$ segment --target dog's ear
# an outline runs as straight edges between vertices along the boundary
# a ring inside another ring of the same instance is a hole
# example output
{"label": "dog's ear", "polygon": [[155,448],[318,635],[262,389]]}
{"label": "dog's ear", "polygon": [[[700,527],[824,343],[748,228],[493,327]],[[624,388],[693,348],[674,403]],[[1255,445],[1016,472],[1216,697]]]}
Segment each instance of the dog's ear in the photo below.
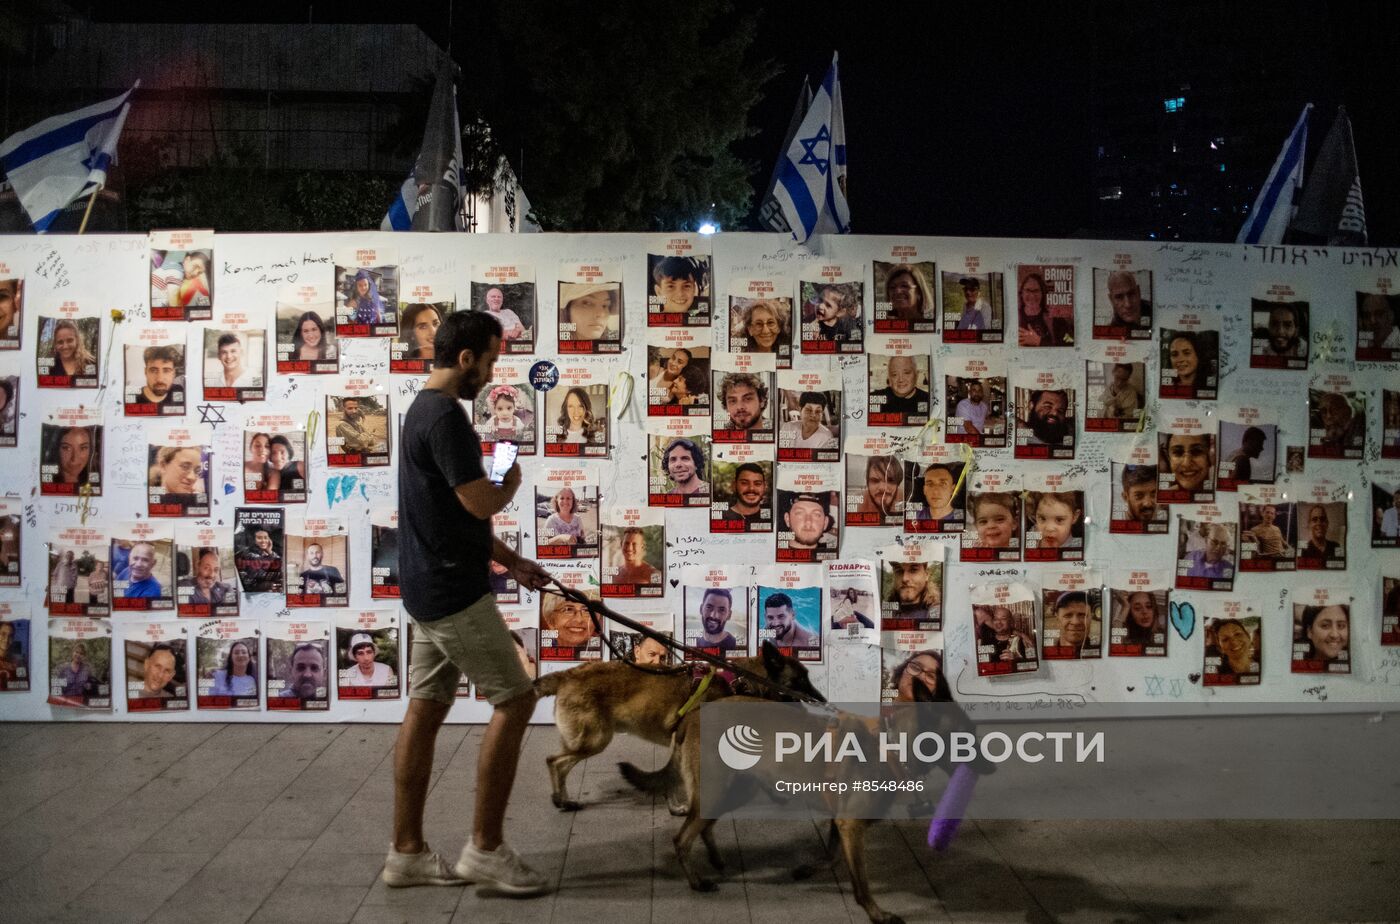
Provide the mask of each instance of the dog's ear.
{"label": "dog's ear", "polygon": [[767,672],[770,677],[777,677],[782,673],[785,660],[781,652],[771,640],[766,639],[762,641],[761,652],[762,661]]}

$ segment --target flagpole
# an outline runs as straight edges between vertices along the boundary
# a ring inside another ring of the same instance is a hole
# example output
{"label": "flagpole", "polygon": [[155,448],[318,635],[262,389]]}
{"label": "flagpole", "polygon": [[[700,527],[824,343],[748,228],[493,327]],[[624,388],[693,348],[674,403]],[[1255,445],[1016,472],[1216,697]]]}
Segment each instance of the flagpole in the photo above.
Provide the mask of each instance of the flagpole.
{"label": "flagpole", "polygon": [[93,192],[89,199],[78,233],[80,236],[84,233],[95,203],[96,196],[102,188],[100,185],[95,187]]}

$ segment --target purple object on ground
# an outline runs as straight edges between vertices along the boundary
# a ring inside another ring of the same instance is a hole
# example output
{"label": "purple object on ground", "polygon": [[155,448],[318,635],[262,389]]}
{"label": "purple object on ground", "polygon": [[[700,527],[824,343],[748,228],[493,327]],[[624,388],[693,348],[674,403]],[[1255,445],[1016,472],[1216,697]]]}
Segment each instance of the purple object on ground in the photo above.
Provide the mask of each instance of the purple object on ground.
{"label": "purple object on ground", "polygon": [[939,801],[934,817],[929,824],[928,845],[938,851],[946,850],[955,838],[965,811],[972,797],[976,782],[976,775],[967,764],[959,764],[952,774],[948,786]]}

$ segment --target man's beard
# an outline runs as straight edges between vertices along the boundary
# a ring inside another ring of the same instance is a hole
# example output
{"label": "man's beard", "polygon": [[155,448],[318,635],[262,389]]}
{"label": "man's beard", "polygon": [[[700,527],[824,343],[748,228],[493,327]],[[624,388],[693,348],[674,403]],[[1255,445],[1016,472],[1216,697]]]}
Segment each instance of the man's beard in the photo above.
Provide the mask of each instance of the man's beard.
{"label": "man's beard", "polygon": [[1069,418],[1061,417],[1052,421],[1032,411],[1029,422],[1031,431],[1038,438],[1048,444],[1059,444],[1069,432],[1070,426]]}

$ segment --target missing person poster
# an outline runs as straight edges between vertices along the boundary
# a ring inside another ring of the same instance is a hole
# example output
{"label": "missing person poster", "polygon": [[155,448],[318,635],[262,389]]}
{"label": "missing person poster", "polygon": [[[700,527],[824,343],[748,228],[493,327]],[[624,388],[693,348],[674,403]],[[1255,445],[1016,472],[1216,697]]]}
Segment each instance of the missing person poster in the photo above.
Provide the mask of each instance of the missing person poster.
{"label": "missing person poster", "polygon": [[102,382],[99,359],[102,355],[100,320],[94,311],[85,311],[77,302],[65,300],[59,304],[52,315],[38,315],[37,322],[39,340],[35,355],[39,388],[97,388]]}
{"label": "missing person poster", "polygon": [[711,256],[696,251],[704,241],[693,236],[674,236],[647,255],[647,270],[650,287],[647,299],[647,327],[709,327],[712,315],[712,281]]}
{"label": "missing person poster", "polygon": [[1022,537],[1021,530],[1021,491],[1019,479],[1011,473],[995,470],[979,470],[972,475],[968,491],[965,528],[961,536],[960,558],[961,562],[1016,562],[1021,560]]}
{"label": "missing person poster", "polygon": [[835,560],[838,555],[840,531],[839,514],[841,508],[840,471],[835,466],[787,464],[779,467],[777,475],[776,512],[778,518],[776,533],[776,561],[780,563],[807,563]]}
{"label": "missing person poster", "polygon": [[341,380],[335,393],[325,395],[325,429],[328,467],[385,467],[391,463],[391,415],[389,394],[369,379],[352,377]]}
{"label": "missing person poster", "polygon": [[602,512],[601,593],[602,598],[662,598],[665,591],[665,520],[664,511],[648,507],[609,507]]}
{"label": "missing person poster", "polygon": [[1272,484],[1277,476],[1278,438],[1278,425],[1279,415],[1276,409],[1254,404],[1244,405],[1227,405],[1219,408],[1219,454],[1217,488],[1221,491],[1236,491],[1240,485],[1259,484]]}
{"label": "missing person poster", "polygon": [[1177,508],[1178,533],[1175,587],[1179,589],[1207,591],[1232,591],[1238,557],[1239,522],[1214,504],[1201,504]]}
{"label": "missing person poster", "polygon": [[214,300],[214,282],[213,267],[215,234],[213,230],[180,230],[153,231],[149,232],[150,273],[150,307],[152,321],[194,321],[211,319]]}
{"label": "missing person poster", "polygon": [[398,564],[398,532],[399,512],[397,507],[373,506],[370,512],[371,542],[371,599],[398,599],[400,595]]}
{"label": "missing person poster", "polygon": [[823,639],[822,573],[817,565],[793,565],[763,565],[756,573],[756,615],[758,644],[771,641],[784,654],[806,663],[821,663]]}
{"label": "missing person poster", "polygon": [[1380,578],[1380,597],[1381,633],[1380,644],[1384,646],[1393,646],[1400,645],[1400,567],[1387,566]]}
{"label": "missing person poster", "polygon": [[858,268],[839,265],[818,263],[803,268],[799,280],[799,303],[801,307],[801,352],[810,355],[857,354],[864,350],[865,330],[864,285]]}
{"label": "missing person poster", "polygon": [[1167,626],[1170,579],[1164,569],[1116,569],[1110,573],[1110,594],[1112,603],[1109,653],[1111,657],[1165,657],[1167,653]]}
{"label": "missing person poster", "polygon": [[[522,587],[512,571],[493,559],[488,565],[490,586],[498,606],[518,606],[529,602],[526,590]],[[492,518],[492,534],[514,552],[519,553],[522,547],[521,525],[518,513],[513,510],[497,513]],[[395,576],[394,595],[398,595],[397,580]],[[397,524],[397,511],[393,510],[395,521]],[[398,555],[395,549],[395,562]]]}
{"label": "missing person poster", "polygon": [[502,355],[506,357],[534,353],[537,340],[537,292],[533,267],[523,264],[483,264],[472,267],[470,289],[470,310],[489,312],[502,326]]}
{"label": "missing person poster", "polygon": [[1057,470],[1047,471],[1027,471],[1022,475],[1023,501],[1023,534],[1025,541],[1024,560],[1028,562],[1061,561],[1083,561],[1086,556],[1086,496],[1082,479]]}
{"label": "missing person poster", "polygon": [[1126,341],[1093,342],[1086,351],[1089,356],[1085,361],[1085,395],[1084,428],[1087,433],[1118,433],[1139,432],[1145,429],[1145,413],[1148,375],[1147,371],[1148,345]]}
{"label": "missing person poster", "polygon": [[277,508],[258,508],[238,507],[235,511],[234,552],[235,567],[245,593],[283,593],[284,510]]}
{"label": "missing person poster", "polygon": [[1075,269],[1073,265],[1023,264],[1016,267],[1018,346],[1023,348],[1044,347],[1071,347],[1075,345]]}
{"label": "missing person poster", "polygon": [[330,628],[327,623],[277,620],[268,626],[266,695],[268,711],[317,711],[329,709],[330,689],[328,678],[330,659]]}
{"label": "missing person poster", "polygon": [[67,526],[54,529],[48,544],[48,572],[47,609],[50,616],[107,616],[110,612],[112,574],[109,562],[109,544],[104,530],[95,526]]}
{"label": "missing person poster", "polygon": [[138,327],[130,332],[124,346],[124,372],[123,411],[126,417],[184,416],[186,408],[186,350],[184,330],[165,327]]}
{"label": "missing person poster", "polygon": [[110,620],[84,617],[51,618],[48,622],[48,704],[60,707],[110,711],[112,707],[111,670],[112,664],[112,628]]}
{"label": "missing person poster", "polygon": [[1150,340],[1153,328],[1153,279],[1151,270],[1135,267],[1131,255],[1119,254],[1114,257],[1114,268],[1093,268],[1093,338],[1104,340]]}
{"label": "missing person poster", "polygon": [[1039,670],[1039,661],[1034,593],[1023,584],[1012,582],[990,582],[972,586],[969,596],[976,642],[977,671],[979,677],[1020,674]]}
{"label": "missing person poster", "polygon": [[1182,412],[1165,414],[1158,424],[1158,502],[1162,504],[1206,503],[1215,501],[1216,447],[1211,407],[1197,406]]}
{"label": "missing person poster", "polygon": [[1021,369],[1015,377],[1014,401],[1015,419],[1014,456],[1018,459],[1074,459],[1078,412],[1076,391],[1072,384],[1072,375],[1067,371]]}
{"label": "missing person poster", "polygon": [[1369,361],[1392,362],[1400,361],[1400,295],[1392,290],[1390,276],[1382,276],[1375,280],[1370,290],[1359,290],[1355,292],[1357,311],[1357,333],[1355,355],[1356,361]]}
{"label": "missing person poster", "polygon": [[966,269],[962,272],[941,272],[942,316],[942,335],[944,343],[1002,343],[1004,339],[1005,317],[1003,274],[999,272],[979,272],[981,261],[979,257],[971,256],[964,259]]}
{"label": "missing person poster", "polygon": [[124,627],[123,652],[126,682],[126,708],[129,713],[164,711],[189,711],[191,702],[189,679],[191,649],[188,624],[166,621],[140,621],[127,623]]}
{"label": "missing person poster", "polygon": [[923,426],[930,417],[932,381],[930,359],[931,346],[926,338],[878,335],[871,340],[867,366],[868,424],[872,427],[900,427]]}
{"label": "missing person poster", "polygon": [[31,688],[32,653],[32,623],[27,605],[22,602],[0,601],[0,693],[28,692]]}
{"label": "missing person poster", "polygon": [[239,588],[233,547],[229,543],[228,530],[216,526],[180,523],[176,527],[176,607],[178,616],[199,618],[220,617],[237,617],[239,613]]}
{"label": "missing person poster", "polygon": [[845,491],[844,522],[847,527],[887,526],[902,527],[905,517],[905,467],[889,434],[877,432],[863,435],[847,435],[845,449]]}
{"label": "missing person poster", "polygon": [[1296,547],[1296,566],[1298,571],[1313,570],[1344,571],[1347,566],[1348,497],[1353,493],[1347,485],[1328,482],[1295,483],[1293,487],[1298,513],[1298,539]]}
{"label": "missing person poster", "polygon": [[938,631],[942,629],[945,546],[941,543],[906,541],[885,546],[880,552],[880,630],[885,633]]}
{"label": "missing person poster", "polygon": [[537,454],[537,439],[544,403],[544,393],[538,392],[529,384],[530,358],[507,358],[500,359],[495,363],[493,381],[482,388],[476,397],[472,413],[473,423],[481,443],[483,458],[493,454],[496,442],[510,442],[516,445],[518,456],[529,457]]}
{"label": "missing person poster", "polygon": [[710,350],[707,330],[684,328],[664,328],[647,331],[647,415],[653,417],[672,417],[676,416],[709,417],[711,413],[710,376]]}
{"label": "missing person poster", "polygon": [[545,457],[607,458],[612,444],[607,369],[598,365],[577,362],[558,365],[559,379],[557,385],[543,394],[545,411],[544,434],[544,453]]}
{"label": "missing person poster", "polygon": [[309,456],[306,430],[288,415],[259,415],[248,418],[243,433],[243,456],[242,475],[245,502],[252,504],[304,504],[307,500],[308,468]]}
{"label": "missing person poster", "polygon": [[621,352],[624,329],[623,292],[620,267],[599,261],[584,263],[565,263],[560,266],[558,278],[558,345],[560,355],[595,354],[617,354]]}
{"label": "missing person poster", "polygon": [[791,294],[793,283],[785,278],[737,279],[731,283],[728,315],[728,352],[772,355],[778,371],[792,368],[794,316]]}
{"label": "missing person poster", "polygon": [[18,268],[6,260],[0,258],[0,351],[20,350],[24,316],[24,280],[20,277]]}
{"label": "missing person poster", "polygon": [[777,372],[778,400],[776,411],[778,423],[778,461],[839,462],[842,428],[842,377],[839,370],[815,371],[793,370]]}
{"label": "missing person poster", "polygon": [[[18,426],[22,416],[20,408],[21,394],[21,378],[17,375],[0,375],[0,448],[12,448],[18,446]],[[4,292],[0,287],[0,295]]]}
{"label": "missing person poster", "polygon": [[[1400,548],[1400,467],[1372,468],[1368,479],[1369,496],[1370,544],[1372,548]],[[3,572],[0,572],[0,583],[3,583]]]}
{"label": "missing person poster", "polygon": [[1277,485],[1242,485],[1237,492],[1240,524],[1240,555],[1239,570],[1243,572],[1295,571],[1298,520],[1294,494]]}
{"label": "missing person poster", "polygon": [[1104,638],[1103,619],[1104,614],[1102,584],[1098,571],[1082,568],[1046,570],[1041,575],[1041,605],[1043,620],[1042,657],[1046,660],[1078,660],[1099,658],[1102,654]]}
{"label": "missing person poster", "polygon": [[[684,642],[690,646],[716,656],[743,656],[749,653],[749,613],[748,588],[751,582],[748,565],[717,563],[687,563],[681,567],[681,582]],[[685,659],[693,660],[688,653]]]}
{"label": "missing person poster", "polygon": [[246,312],[222,312],[217,320],[217,326],[203,329],[202,370],[203,397],[206,402],[226,401],[243,402],[264,400],[266,381],[266,334],[260,317],[254,322]]}
{"label": "missing person poster", "polygon": [[597,559],[599,555],[600,533],[599,525],[600,507],[596,473],[592,469],[555,467],[541,473],[543,480],[535,485],[534,494],[536,541],[536,556],[541,559]]}
{"label": "missing person poster", "polygon": [[277,295],[275,324],[276,338],[276,370],[278,374],[335,374],[339,372],[339,350],[335,298],[328,285],[298,284],[282,288]]}
{"label": "missing person poster", "polygon": [[911,703],[917,701],[915,684],[922,685],[924,696],[930,700],[948,691],[943,676],[943,636],[941,632],[900,632],[886,634],[881,643],[881,703]]}
{"label": "missing person poster", "polygon": [[1255,607],[1236,598],[1209,602],[1211,615],[1204,622],[1202,682],[1204,686],[1238,686],[1259,684],[1262,676],[1262,620]]}
{"label": "missing person poster", "polygon": [[1382,403],[1381,438],[1380,456],[1386,459],[1400,459],[1400,390],[1381,389]]}
{"label": "missing person poster", "polygon": [[961,444],[923,443],[903,453],[906,475],[904,532],[916,534],[948,532],[961,533],[965,527],[966,474],[970,471],[971,451]]}
{"label": "missing person poster", "polygon": [[150,436],[161,442],[148,444],[147,513],[152,518],[175,517],[208,517],[211,509],[212,433],[208,426],[191,427],[181,424],[175,426],[149,427]]}
{"label": "missing person poster", "polygon": [[338,682],[337,695],[340,700],[373,700],[399,699],[401,695],[399,644],[401,627],[398,614],[393,610],[367,610],[337,616],[335,627],[336,649],[338,661]]}
{"label": "missing person poster", "polygon": [[173,610],[175,605],[175,543],[171,524],[148,520],[114,524],[110,545],[110,560],[113,577],[112,607],[115,612],[157,610]]}
{"label": "missing person poster", "polygon": [[1214,400],[1218,397],[1220,362],[1220,320],[1218,315],[1192,309],[1175,309],[1163,313],[1160,332],[1159,397],[1165,399]]}
{"label": "missing person poster", "polygon": [[[552,662],[569,661],[597,661],[602,659],[603,647],[599,629],[588,606],[576,600],[568,599],[556,593],[540,593],[539,660]],[[600,599],[594,562],[550,562],[548,571],[566,587],[578,592],[592,602]]]}
{"label": "missing person poster", "polygon": [[1350,622],[1354,599],[1347,588],[1316,588],[1309,591],[1295,592],[1292,597],[1292,654],[1290,668],[1293,674],[1351,674]]}
{"label": "missing person poster", "polygon": [[889,248],[889,260],[876,260],[871,263],[874,295],[873,322],[875,334],[929,334],[937,331],[937,302],[934,294],[937,276],[935,263],[931,260],[920,260],[919,246],[909,243],[896,243]]}
{"label": "missing person poster", "polygon": [[[664,667],[673,665],[673,650],[659,640],[609,620],[608,631],[613,644],[623,655],[622,660],[634,664],[657,667]],[[668,641],[674,641],[674,616],[667,612],[651,614],[628,614],[632,621],[659,634]],[[618,660],[610,650],[608,660]]]}
{"label": "missing person poster", "polygon": [[751,353],[721,353],[714,356],[711,363],[713,389],[712,394],[713,419],[712,436],[714,443],[773,443],[776,437],[775,418],[777,403],[774,362],[771,355]]}
{"label": "missing person poster", "polygon": [[845,559],[838,561],[829,561],[824,564],[829,640],[833,644],[856,643],[875,645],[879,643],[878,621],[881,613],[877,565],[873,562],[859,559]]}
{"label": "missing person poster", "polygon": [[434,358],[434,338],[443,320],[456,309],[455,297],[449,280],[424,278],[406,282],[399,302],[398,335],[389,341],[389,371],[393,374],[427,375],[431,372]]}
{"label": "missing person poster", "polygon": [[1005,376],[993,374],[990,358],[971,357],[967,358],[950,358],[944,365],[944,441],[950,443],[966,443],[974,447],[1000,448],[1007,446],[1007,426],[1006,415],[1007,385]]}
{"label": "missing person poster", "polygon": [[1309,434],[1307,452],[1308,458],[1327,459],[1360,459],[1364,456],[1366,433],[1366,392],[1357,389],[1351,376],[1343,373],[1328,373],[1314,377],[1308,388],[1309,412]]}
{"label": "missing person poster", "polygon": [[727,445],[714,445],[711,472],[710,533],[765,533],[774,531],[774,504],[775,468],[773,447],[740,443]]}
{"label": "missing person poster", "polygon": [[23,503],[19,498],[0,498],[0,587],[17,587],[21,585],[23,576],[22,561],[22,537],[24,528]]}
{"label": "missing person poster", "polygon": [[397,254],[390,248],[350,247],[338,249],[334,256],[334,274],[337,336],[341,338],[392,337],[398,333],[397,314],[400,291]]}
{"label": "missing person poster", "polygon": [[1111,454],[1110,519],[1109,532],[1115,534],[1166,534],[1170,526],[1168,505],[1158,500],[1159,483],[1158,450],[1151,436],[1138,436],[1133,444],[1116,450]]}
{"label": "missing person poster", "polygon": [[349,558],[349,538],[344,524],[341,520],[315,517],[289,517],[286,522],[284,583],[287,607],[348,607],[351,592]]}
{"label": "missing person poster", "polygon": [[41,495],[64,496],[86,495],[99,498],[103,493],[103,458],[104,430],[100,407],[95,404],[73,408],[55,408],[48,412],[41,425],[39,480]]}
{"label": "missing person poster", "polygon": [[1252,331],[1250,353],[1250,368],[1294,370],[1304,370],[1308,368],[1311,334],[1309,301],[1302,300],[1292,284],[1276,283],[1268,286],[1262,297],[1252,298],[1250,315]]}
{"label": "missing person poster", "polygon": [[196,634],[196,673],[197,709],[233,709],[258,710],[261,702],[262,673],[260,651],[261,630],[255,618],[209,620],[200,624]]}

